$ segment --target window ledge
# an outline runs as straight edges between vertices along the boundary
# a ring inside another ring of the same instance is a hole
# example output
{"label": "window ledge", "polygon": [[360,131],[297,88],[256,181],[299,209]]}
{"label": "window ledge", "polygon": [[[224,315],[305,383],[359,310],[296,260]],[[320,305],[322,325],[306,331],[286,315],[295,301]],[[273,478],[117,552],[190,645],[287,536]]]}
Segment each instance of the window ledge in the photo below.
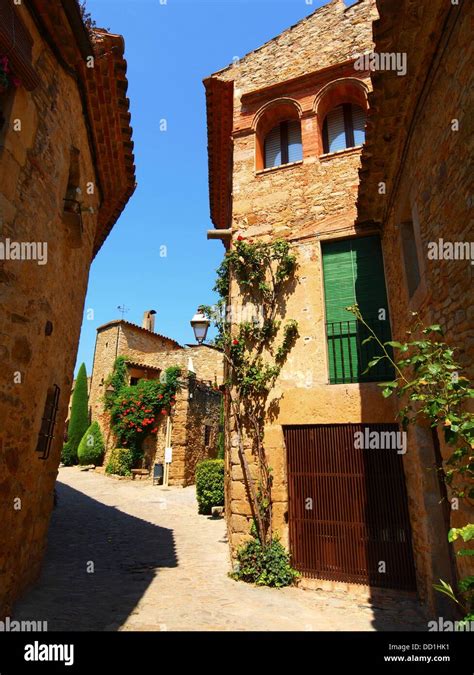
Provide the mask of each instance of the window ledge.
{"label": "window ledge", "polygon": [[330,160],[335,157],[359,153],[362,149],[363,145],[358,145],[352,147],[330,153],[326,153],[319,156],[320,161],[326,161]]}
{"label": "window ledge", "polygon": [[302,165],[303,164],[303,160],[299,160],[297,161],[288,163],[280,165],[259,170],[255,171],[255,175],[261,175],[282,169],[290,168],[296,166]]}

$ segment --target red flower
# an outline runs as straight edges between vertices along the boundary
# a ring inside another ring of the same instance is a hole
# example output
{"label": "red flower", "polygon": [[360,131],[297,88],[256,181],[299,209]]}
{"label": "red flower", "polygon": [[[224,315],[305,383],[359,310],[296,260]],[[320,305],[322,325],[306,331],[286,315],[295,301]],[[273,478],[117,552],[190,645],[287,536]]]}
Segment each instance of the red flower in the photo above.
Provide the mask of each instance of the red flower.
{"label": "red flower", "polygon": [[235,338],[232,342],[233,345],[238,345],[239,343],[240,342],[236,339]]}
{"label": "red flower", "polygon": [[141,428],[137,428],[138,433],[139,432],[142,432],[142,429]]}
{"label": "red flower", "polygon": [[159,394],[158,397],[158,399],[163,399],[163,395],[161,394]]}
{"label": "red flower", "polygon": [[237,237],[237,241],[242,241],[243,239],[244,238],[240,235]]}
{"label": "red flower", "polygon": [[163,409],[162,411],[161,409],[161,414],[164,415],[168,414],[167,413],[167,411]]}

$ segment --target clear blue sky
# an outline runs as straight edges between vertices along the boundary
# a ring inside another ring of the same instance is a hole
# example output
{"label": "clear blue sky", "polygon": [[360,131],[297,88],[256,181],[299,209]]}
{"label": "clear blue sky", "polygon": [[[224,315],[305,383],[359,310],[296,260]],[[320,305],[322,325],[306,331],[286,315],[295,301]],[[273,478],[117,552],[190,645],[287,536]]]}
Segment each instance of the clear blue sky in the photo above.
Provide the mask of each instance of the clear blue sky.
{"label": "clear blue sky", "polygon": [[[325,3],[321,0],[308,4],[303,0],[167,0],[166,6],[158,0],[88,0],[87,5],[97,24],[125,37],[137,177],[137,190],[92,265],[85,310],[94,309],[94,321],[84,317],[77,365],[84,361],[90,375],[97,326],[121,316],[116,306],[125,304],[129,311],[124,318],[140,324],[144,309],[157,310],[156,330],[183,343],[194,341],[189,321],[199,304],[211,304],[217,299],[212,291],[216,269],[225,251],[220,241],[206,241],[206,230],[212,227],[209,215],[206,118],[203,78],[229,64],[235,56],[240,56],[260,46]],[[168,131],[160,132],[160,119],[167,119]],[[160,257],[161,246],[167,247],[167,257]]]}

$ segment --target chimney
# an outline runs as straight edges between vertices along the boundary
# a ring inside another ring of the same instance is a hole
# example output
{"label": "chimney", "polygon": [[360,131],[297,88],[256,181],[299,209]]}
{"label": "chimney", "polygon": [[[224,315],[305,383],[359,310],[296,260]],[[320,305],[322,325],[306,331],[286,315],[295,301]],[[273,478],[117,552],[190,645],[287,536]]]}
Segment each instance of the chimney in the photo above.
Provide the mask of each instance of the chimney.
{"label": "chimney", "polygon": [[154,310],[150,310],[144,312],[142,327],[147,330],[154,332],[155,324],[155,319],[156,311]]}

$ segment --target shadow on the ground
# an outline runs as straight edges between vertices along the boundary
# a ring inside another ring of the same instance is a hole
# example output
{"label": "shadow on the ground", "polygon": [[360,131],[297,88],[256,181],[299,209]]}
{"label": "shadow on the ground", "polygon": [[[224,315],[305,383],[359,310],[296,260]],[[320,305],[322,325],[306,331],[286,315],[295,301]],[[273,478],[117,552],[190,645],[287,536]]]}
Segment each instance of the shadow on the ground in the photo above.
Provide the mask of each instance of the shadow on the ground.
{"label": "shadow on the ground", "polygon": [[105,505],[58,481],[59,503],[52,516],[46,553],[42,573],[38,583],[16,604],[14,619],[47,621],[49,631],[72,630],[116,630],[134,610],[159,568],[174,567],[178,565],[172,531],[152,524],[124,513],[114,507]]}

